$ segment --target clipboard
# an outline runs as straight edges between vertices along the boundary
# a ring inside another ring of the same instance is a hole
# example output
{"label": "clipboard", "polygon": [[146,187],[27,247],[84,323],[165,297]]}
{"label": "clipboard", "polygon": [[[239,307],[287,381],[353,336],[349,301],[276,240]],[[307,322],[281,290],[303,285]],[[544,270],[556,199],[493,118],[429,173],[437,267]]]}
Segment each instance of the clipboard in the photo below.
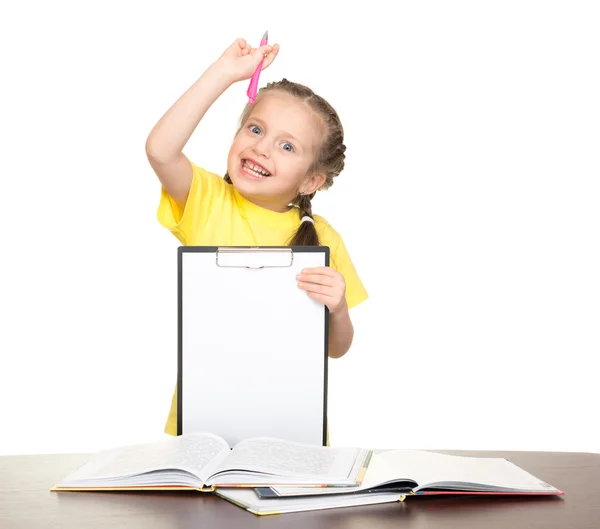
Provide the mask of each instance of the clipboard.
{"label": "clipboard", "polygon": [[329,266],[330,252],[328,246],[179,246],[178,251],[178,435],[195,431],[211,432],[223,437],[232,447],[241,440],[252,437],[275,437],[316,445],[327,445],[327,384],[329,311],[325,305],[311,298],[297,286],[296,276],[305,267]]}

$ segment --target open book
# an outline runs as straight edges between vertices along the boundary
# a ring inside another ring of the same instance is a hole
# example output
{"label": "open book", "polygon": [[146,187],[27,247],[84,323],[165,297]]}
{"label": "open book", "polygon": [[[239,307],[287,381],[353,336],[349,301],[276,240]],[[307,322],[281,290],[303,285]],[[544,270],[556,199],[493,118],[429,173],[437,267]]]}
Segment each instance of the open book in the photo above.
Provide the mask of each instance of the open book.
{"label": "open book", "polygon": [[290,486],[256,487],[257,496],[264,499],[335,495],[340,494],[380,494],[386,492],[393,492],[407,494],[518,494],[541,495],[562,495],[564,492],[541,480],[504,458],[488,458],[450,455],[418,450],[389,450],[373,454],[361,485],[354,487],[341,489],[337,488],[329,489],[309,487],[301,488]]}
{"label": "open book", "polygon": [[100,452],[52,488],[53,491],[81,490],[159,490],[192,489],[207,491],[213,490],[217,487],[245,487],[265,485],[323,486],[356,486],[360,484],[372,455],[371,451],[359,448],[343,448],[312,445],[271,438],[253,438],[239,442],[232,448],[219,436],[208,433],[190,433],[162,441],[122,447]]}
{"label": "open book", "polygon": [[410,495],[427,494],[493,494],[560,495],[564,493],[503,458],[490,458],[455,456],[425,451],[403,450],[390,450],[373,454],[361,485],[355,487],[329,488],[282,486],[258,487],[251,489],[218,489],[214,494],[256,515],[265,515],[378,504],[403,501]]}

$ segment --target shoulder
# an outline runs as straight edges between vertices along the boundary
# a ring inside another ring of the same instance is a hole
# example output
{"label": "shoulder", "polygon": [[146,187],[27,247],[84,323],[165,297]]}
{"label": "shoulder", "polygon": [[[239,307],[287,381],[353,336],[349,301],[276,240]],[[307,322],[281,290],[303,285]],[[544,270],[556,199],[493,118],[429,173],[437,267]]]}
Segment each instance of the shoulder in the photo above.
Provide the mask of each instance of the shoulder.
{"label": "shoulder", "polygon": [[[206,208],[207,204],[214,204],[232,199],[232,186],[226,182],[223,177],[191,161],[190,160],[193,174],[192,181],[188,197],[188,202],[199,207]],[[206,209],[206,213],[210,212]]]}
{"label": "shoulder", "polygon": [[323,217],[319,215],[313,215],[315,223],[315,228],[319,236],[320,241],[322,245],[332,248],[336,248],[342,240],[340,233]]}
{"label": "shoulder", "polygon": [[224,187],[229,185],[224,179],[223,177],[203,167],[198,165],[192,161],[190,161],[191,167],[192,167],[193,179],[201,182],[207,184],[211,184],[216,186],[220,186]]}
{"label": "shoulder", "polygon": [[315,225],[319,238],[320,245],[329,247],[330,251],[331,265],[335,268],[339,268],[347,258],[347,250],[342,236],[339,231],[335,228],[324,218],[318,215],[312,215],[315,221]]}

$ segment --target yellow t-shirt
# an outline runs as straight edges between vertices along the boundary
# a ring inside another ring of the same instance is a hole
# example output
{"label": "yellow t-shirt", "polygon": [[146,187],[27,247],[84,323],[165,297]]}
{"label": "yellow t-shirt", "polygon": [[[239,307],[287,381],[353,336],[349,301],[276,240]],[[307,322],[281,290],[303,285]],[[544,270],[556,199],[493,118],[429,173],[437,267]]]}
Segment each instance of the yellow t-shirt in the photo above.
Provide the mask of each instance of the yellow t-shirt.
{"label": "yellow t-shirt", "polygon": [[[285,246],[301,224],[297,208],[292,208],[286,212],[276,212],[259,206],[245,199],[235,188],[221,177],[197,166],[192,162],[193,178],[186,205],[182,211],[162,187],[157,216],[159,222],[173,233],[182,244],[188,246]],[[349,309],[367,299],[368,295],[355,269],[341,237],[323,217],[312,215],[321,245],[330,247],[330,266],[342,274],[346,284],[346,298]],[[170,411],[165,428],[166,434],[177,435],[177,388],[175,388]]]}

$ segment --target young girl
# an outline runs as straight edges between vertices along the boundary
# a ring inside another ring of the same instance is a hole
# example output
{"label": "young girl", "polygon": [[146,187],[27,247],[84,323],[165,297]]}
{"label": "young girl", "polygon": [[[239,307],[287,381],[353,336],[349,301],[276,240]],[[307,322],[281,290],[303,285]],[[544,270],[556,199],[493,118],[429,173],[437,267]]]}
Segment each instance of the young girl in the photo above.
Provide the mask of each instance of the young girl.
{"label": "young girl", "polygon": [[[305,269],[297,278],[297,285],[311,297],[329,308],[329,357],[338,358],[345,354],[352,343],[354,332],[348,309],[367,299],[367,293],[354,267],[341,237],[324,218],[312,213],[311,201],[317,190],[329,188],[344,166],[343,129],[336,111],[323,99],[304,86],[284,79],[260,89],[253,105],[247,105],[242,114],[239,128],[229,151],[226,174],[223,178],[189,161],[182,150],[209,107],[232,83],[250,79],[262,59],[264,70],[273,62],[279,51],[279,45],[251,48],[244,39],[237,39],[170,108],[154,127],[145,144],[150,164],[162,184],[157,216],[160,223],[172,232],[183,245],[224,246],[267,246],[322,245],[330,247],[330,266]],[[172,435],[177,433],[177,393],[175,389],[165,432]]]}

